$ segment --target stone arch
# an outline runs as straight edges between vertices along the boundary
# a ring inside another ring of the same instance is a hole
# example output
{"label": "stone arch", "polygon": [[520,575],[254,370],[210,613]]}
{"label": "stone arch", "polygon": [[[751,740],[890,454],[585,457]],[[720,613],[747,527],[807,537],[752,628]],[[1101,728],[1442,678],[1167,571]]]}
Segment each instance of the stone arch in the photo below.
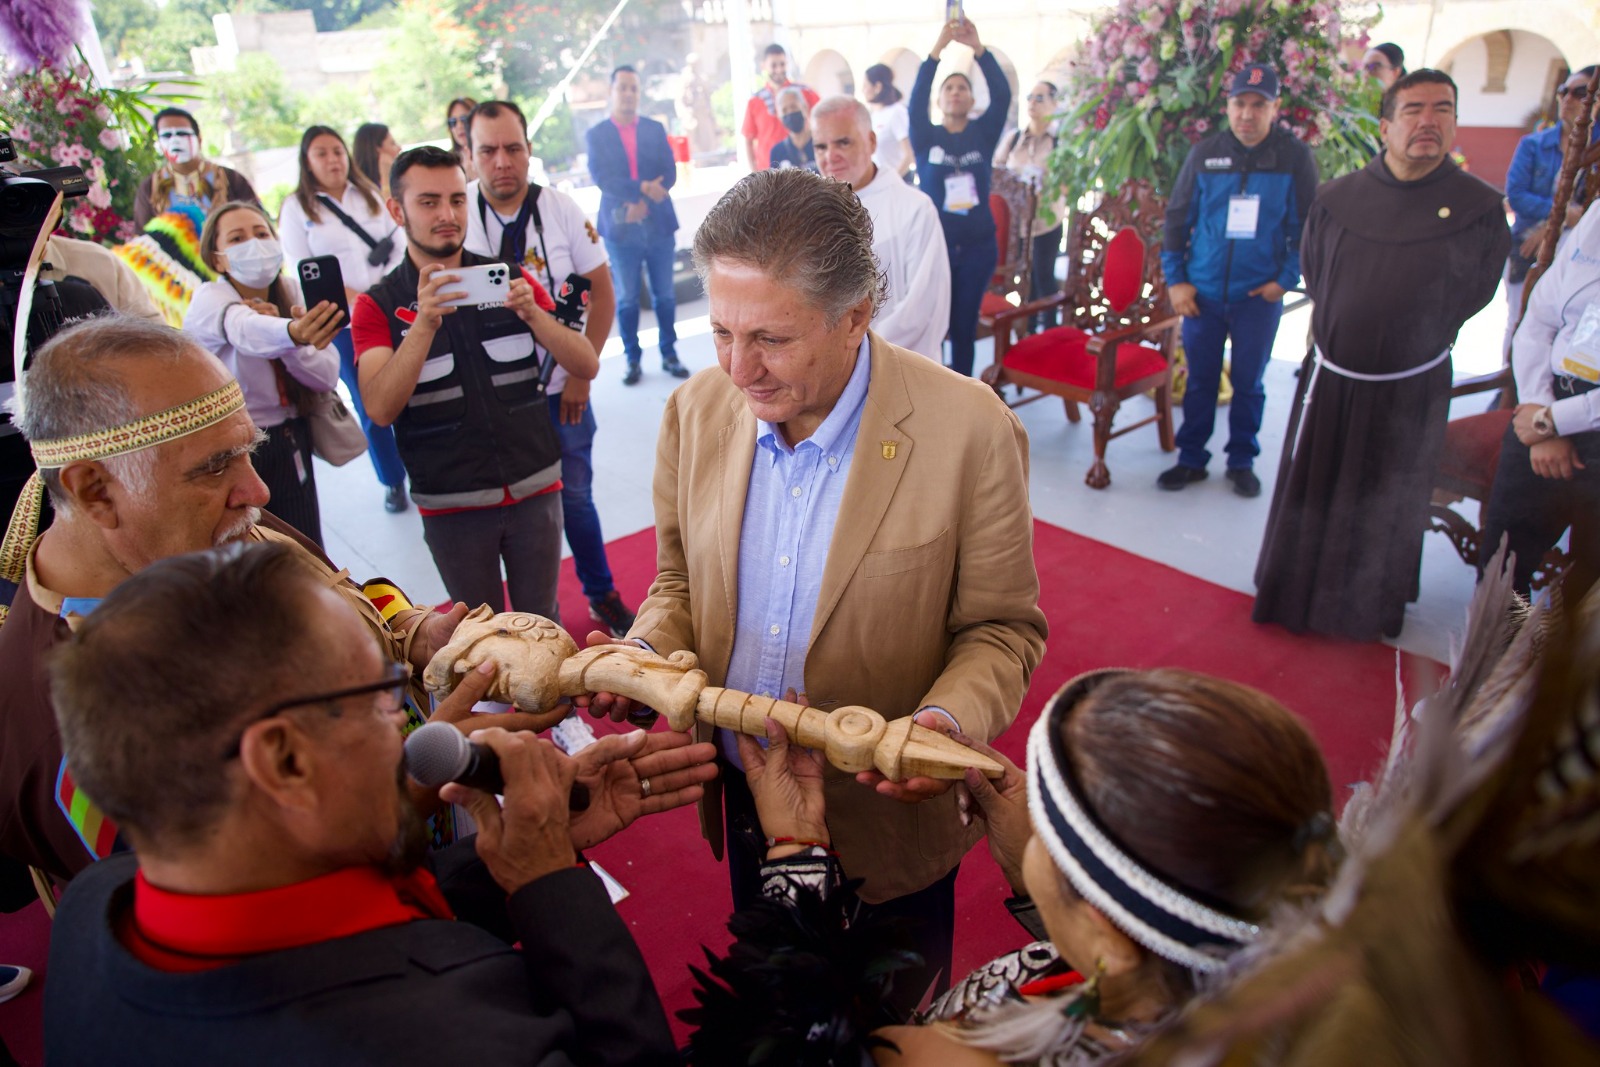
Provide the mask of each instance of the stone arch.
{"label": "stone arch", "polygon": [[848,62],[843,55],[832,49],[821,49],[806,62],[803,81],[824,98],[838,94],[855,95],[855,77]]}
{"label": "stone arch", "polygon": [[1468,126],[1525,127],[1533,114],[1548,107],[1556,82],[1572,64],[1561,43],[1538,31],[1499,28],[1463,40],[1436,59],[1437,67],[1450,73],[1459,86],[1459,124]]}
{"label": "stone arch", "polygon": [[[1021,83],[1014,63],[1001,49],[992,47],[988,49],[993,53],[1010,87],[1012,100],[1010,110],[1006,120],[1007,125],[1015,125],[1022,93],[1025,88]],[[989,106],[989,91],[987,86],[982,83],[982,79],[974,79],[975,113],[987,113]],[[976,61],[971,65],[976,69]]]}

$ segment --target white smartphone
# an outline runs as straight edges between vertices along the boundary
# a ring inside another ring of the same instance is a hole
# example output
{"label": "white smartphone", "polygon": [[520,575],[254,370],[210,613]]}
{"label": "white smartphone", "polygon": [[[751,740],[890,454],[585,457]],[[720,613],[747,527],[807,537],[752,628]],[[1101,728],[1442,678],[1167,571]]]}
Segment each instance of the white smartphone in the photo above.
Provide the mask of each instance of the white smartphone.
{"label": "white smartphone", "polygon": [[442,302],[444,306],[455,307],[505,303],[509,290],[510,268],[502,262],[458,268],[449,272],[459,277],[457,281],[443,283],[442,288],[443,293],[460,293],[465,294]]}

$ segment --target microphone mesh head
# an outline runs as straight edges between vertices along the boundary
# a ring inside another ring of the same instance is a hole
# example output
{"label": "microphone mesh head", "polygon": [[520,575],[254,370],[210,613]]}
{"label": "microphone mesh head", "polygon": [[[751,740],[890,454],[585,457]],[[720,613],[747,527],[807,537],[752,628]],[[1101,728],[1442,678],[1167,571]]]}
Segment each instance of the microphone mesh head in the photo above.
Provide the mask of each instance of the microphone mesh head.
{"label": "microphone mesh head", "polygon": [[470,757],[469,742],[454,726],[447,723],[428,723],[418,728],[407,737],[404,748],[407,771],[414,780],[425,787],[437,787],[453,781],[467,766]]}

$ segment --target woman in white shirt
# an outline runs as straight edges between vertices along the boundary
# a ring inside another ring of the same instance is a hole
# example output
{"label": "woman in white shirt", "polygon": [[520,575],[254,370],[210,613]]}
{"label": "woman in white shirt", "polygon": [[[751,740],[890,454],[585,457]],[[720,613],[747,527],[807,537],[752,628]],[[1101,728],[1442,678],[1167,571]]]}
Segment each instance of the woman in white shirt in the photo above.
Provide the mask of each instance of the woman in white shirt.
{"label": "woman in white shirt", "polygon": [[872,158],[878,167],[906,180],[915,158],[909,139],[909,114],[901,93],[893,84],[893,70],[885,64],[875,64],[865,71],[865,93],[871,114],[873,131],[877,139],[877,147]]}
{"label": "woman in white shirt", "polygon": [[238,379],[252,422],[267,434],[265,442],[252,456],[252,462],[271,493],[269,511],[320,545],[322,540],[308,421],[300,405],[313,393],[332,390],[338,381],[339,357],[330,343],[343,326],[343,314],[335,303],[323,301],[308,311],[291,303],[298,295],[282,275],[283,251],[267,217],[257,204],[237,201],[217,205],[208,216],[200,237],[200,257],[221,276],[198,287],[185,314],[184,327],[203,347],[216,354]]}
{"label": "woman in white shirt", "polygon": [[[292,272],[300,261],[328,254],[338,259],[349,304],[403,261],[406,245],[405,236],[387,212],[377,187],[354,167],[342,136],[327,126],[312,126],[303,133],[299,156],[299,183],[293,194],[285,199],[278,219],[284,252]],[[351,336],[346,322],[333,342],[340,358],[340,375],[351,395],[356,413],[369,442],[369,454],[380,482],[387,488],[385,508],[393,513],[406,510],[405,475],[391,429],[370,423],[359,394]]]}
{"label": "woman in white shirt", "polygon": [[[1056,138],[1051,126],[1058,108],[1058,89],[1052,82],[1042,80],[1033,87],[1027,98],[1028,123],[1003,140],[994,160],[995,165],[1005,167],[1038,189],[1042,190],[1050,158],[1056,147]],[[1067,206],[1064,195],[1052,203],[1041,202],[1031,229],[1032,246],[1031,291],[1028,299],[1034,300],[1052,295],[1061,289],[1056,277],[1056,264],[1061,249]],[[1056,310],[1052,309],[1034,316],[1033,329],[1037,332],[1056,325]]]}

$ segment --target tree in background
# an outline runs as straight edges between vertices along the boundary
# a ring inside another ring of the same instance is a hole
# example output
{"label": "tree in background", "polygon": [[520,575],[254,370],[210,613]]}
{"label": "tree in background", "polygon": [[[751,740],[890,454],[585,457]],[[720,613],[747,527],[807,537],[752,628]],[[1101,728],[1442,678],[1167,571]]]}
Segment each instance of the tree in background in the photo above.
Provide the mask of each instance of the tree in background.
{"label": "tree in background", "polygon": [[403,143],[445,138],[445,108],[449,100],[464,96],[482,100],[493,95],[481,61],[483,50],[479,36],[456,17],[450,0],[403,0],[396,28],[385,55],[372,76],[373,94],[381,111],[380,119],[389,125],[396,140]]}
{"label": "tree in background", "polygon": [[301,100],[289,87],[281,67],[273,58],[262,53],[244,53],[239,56],[234,71],[213,74],[204,79],[195,110],[210,151],[214,154],[226,154],[297,144],[302,131]]}

